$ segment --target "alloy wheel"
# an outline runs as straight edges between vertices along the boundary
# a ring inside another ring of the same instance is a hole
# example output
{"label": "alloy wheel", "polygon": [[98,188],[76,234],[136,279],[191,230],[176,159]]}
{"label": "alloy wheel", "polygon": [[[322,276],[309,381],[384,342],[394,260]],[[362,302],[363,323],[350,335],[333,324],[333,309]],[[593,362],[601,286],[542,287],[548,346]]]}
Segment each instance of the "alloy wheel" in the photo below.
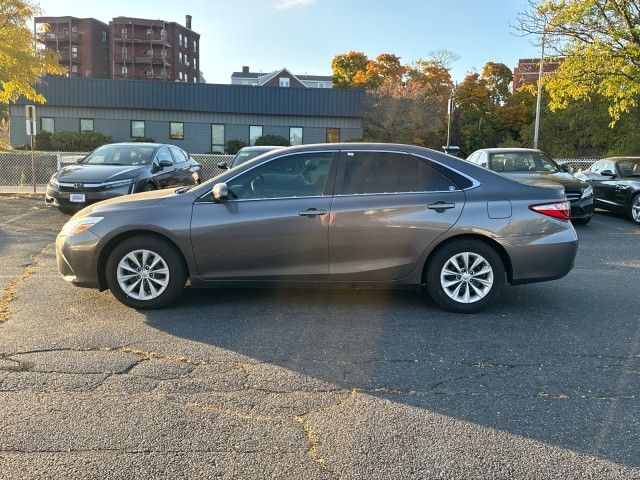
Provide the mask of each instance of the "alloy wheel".
{"label": "alloy wheel", "polygon": [[125,294],[133,299],[146,301],[155,299],[163,293],[169,284],[170,273],[166,261],[158,254],[150,250],[140,249],[127,253],[119,262],[117,268],[117,280],[120,287]]}
{"label": "alloy wheel", "polygon": [[440,281],[442,288],[447,296],[458,303],[470,304],[478,301],[485,297],[492,289],[494,281],[494,272],[489,262],[482,256],[476,253],[470,252],[462,252],[453,256],[445,262],[440,274]]}
{"label": "alloy wheel", "polygon": [[632,217],[635,222],[640,223],[640,195],[637,195],[632,203],[631,212]]}

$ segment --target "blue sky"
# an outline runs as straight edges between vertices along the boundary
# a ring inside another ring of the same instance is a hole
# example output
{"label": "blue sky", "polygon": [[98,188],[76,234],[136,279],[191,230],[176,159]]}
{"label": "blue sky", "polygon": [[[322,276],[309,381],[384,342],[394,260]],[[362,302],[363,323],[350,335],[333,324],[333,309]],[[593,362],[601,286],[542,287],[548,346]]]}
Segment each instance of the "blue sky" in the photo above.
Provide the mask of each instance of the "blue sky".
{"label": "blue sky", "polygon": [[537,50],[528,39],[517,37],[511,27],[519,11],[525,8],[527,0],[402,0],[388,1],[342,0],[184,0],[180,1],[114,0],[103,1],[53,0],[40,0],[40,5],[45,15],[73,15],[79,17],[94,17],[106,22],[114,16],[157,18],[184,24],[185,13],[193,16],[192,28],[201,35],[200,64],[206,80],[211,83],[229,83],[231,72],[240,70],[242,65],[249,65],[252,71],[268,72],[285,67],[298,74],[331,74],[330,63],[334,55],[351,50],[362,50],[371,58],[382,52],[395,53],[406,63],[428,56],[429,52],[440,49],[452,50],[461,58],[451,66],[454,79],[460,82],[467,71],[480,70],[486,61],[502,62],[513,68],[519,58],[537,56]]}

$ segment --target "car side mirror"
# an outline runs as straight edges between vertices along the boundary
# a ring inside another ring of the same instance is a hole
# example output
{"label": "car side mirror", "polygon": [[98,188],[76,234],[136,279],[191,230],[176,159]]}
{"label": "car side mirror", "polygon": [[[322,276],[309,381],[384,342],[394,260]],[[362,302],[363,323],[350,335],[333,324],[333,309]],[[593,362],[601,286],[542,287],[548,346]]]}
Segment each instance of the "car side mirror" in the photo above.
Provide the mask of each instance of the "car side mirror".
{"label": "car side mirror", "polygon": [[217,164],[218,168],[222,170],[227,170],[229,168],[227,162],[222,162]]}
{"label": "car side mirror", "polygon": [[167,159],[160,159],[158,163],[161,170],[162,169],[167,167],[171,167],[173,164],[173,162],[171,160]]}
{"label": "car side mirror", "polygon": [[562,172],[571,173],[572,171],[570,165],[566,164],[562,164],[561,166],[560,164],[560,169]]}
{"label": "car side mirror", "polygon": [[228,199],[229,194],[228,191],[228,187],[226,183],[216,183],[212,188],[212,194],[215,202],[220,202]]}
{"label": "car side mirror", "polygon": [[616,175],[610,170],[602,170],[600,173],[601,176],[613,177]]}

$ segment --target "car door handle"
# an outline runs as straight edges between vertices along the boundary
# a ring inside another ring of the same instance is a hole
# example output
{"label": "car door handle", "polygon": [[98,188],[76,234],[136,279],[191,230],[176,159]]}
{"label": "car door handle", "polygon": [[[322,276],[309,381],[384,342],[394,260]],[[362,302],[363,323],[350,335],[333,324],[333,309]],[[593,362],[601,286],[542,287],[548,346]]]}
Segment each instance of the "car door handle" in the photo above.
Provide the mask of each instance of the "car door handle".
{"label": "car door handle", "polygon": [[314,208],[309,208],[308,210],[302,211],[299,212],[299,216],[305,216],[309,218],[314,218],[315,216],[319,216],[324,215],[328,212],[325,210],[321,210]]}
{"label": "car door handle", "polygon": [[450,202],[438,201],[439,202],[432,203],[427,205],[426,207],[427,209],[439,211],[448,209],[455,208],[455,204]]}

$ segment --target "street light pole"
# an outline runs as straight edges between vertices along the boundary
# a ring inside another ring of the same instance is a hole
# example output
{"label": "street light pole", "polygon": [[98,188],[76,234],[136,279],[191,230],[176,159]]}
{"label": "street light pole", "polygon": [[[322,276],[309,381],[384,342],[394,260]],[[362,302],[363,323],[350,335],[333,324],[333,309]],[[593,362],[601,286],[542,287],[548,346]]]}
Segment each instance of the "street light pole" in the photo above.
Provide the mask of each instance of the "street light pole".
{"label": "street light pole", "polygon": [[450,95],[448,101],[448,110],[447,115],[448,113],[447,126],[447,135],[446,148],[448,154],[448,152],[450,147],[451,131],[451,121],[453,106],[453,97],[454,89],[452,88],[450,92]]}
{"label": "street light pole", "polygon": [[544,59],[545,42],[546,28],[546,22],[543,29],[542,39],[541,54],[539,69],[537,97],[536,108],[535,127],[534,132],[534,143],[533,148],[538,149],[539,132],[540,122],[541,105],[542,87],[542,82]]}

